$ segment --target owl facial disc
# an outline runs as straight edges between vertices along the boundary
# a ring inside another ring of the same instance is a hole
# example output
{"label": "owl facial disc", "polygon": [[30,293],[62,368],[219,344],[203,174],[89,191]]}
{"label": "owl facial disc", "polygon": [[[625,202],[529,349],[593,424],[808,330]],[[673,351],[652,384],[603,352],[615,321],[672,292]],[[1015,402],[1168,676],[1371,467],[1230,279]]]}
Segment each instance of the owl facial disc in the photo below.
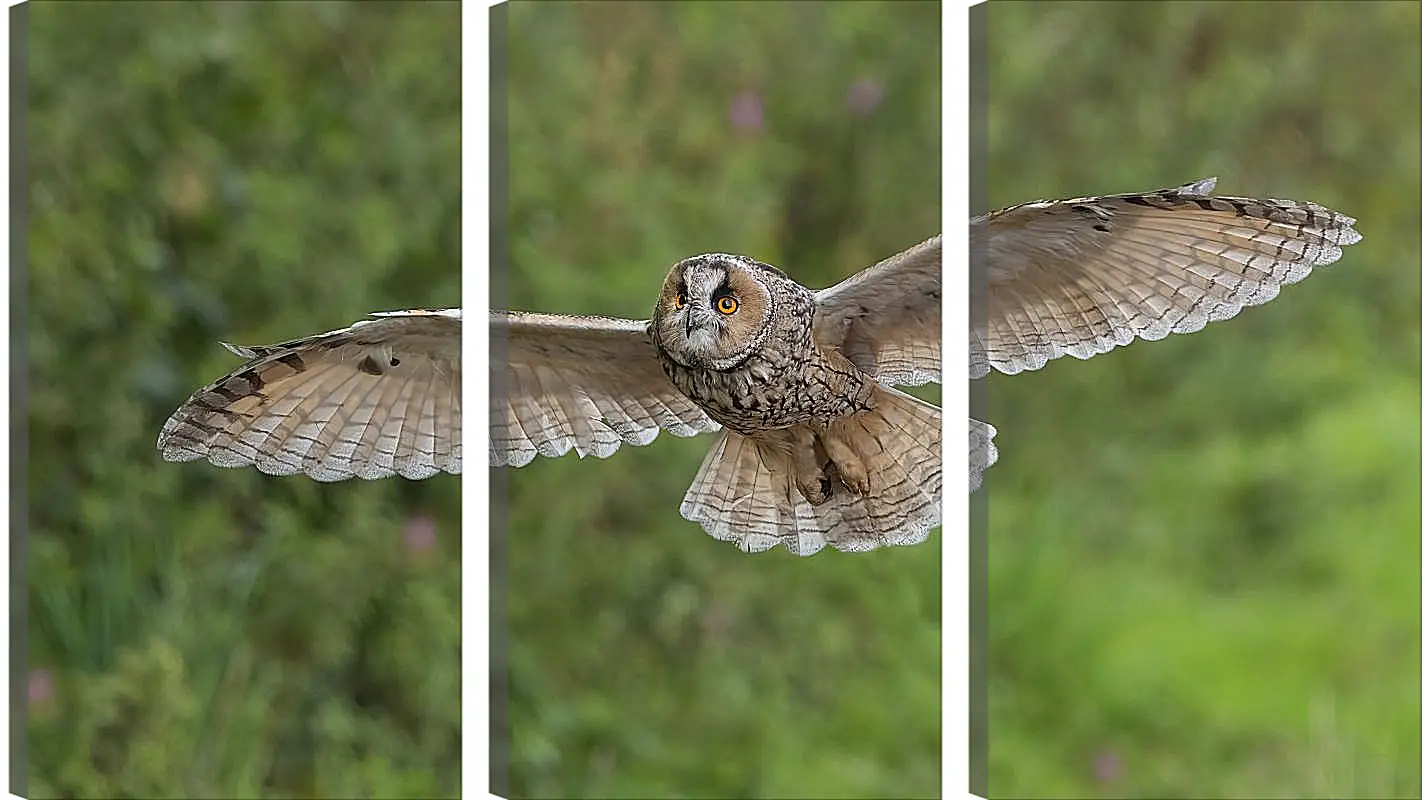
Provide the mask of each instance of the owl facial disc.
{"label": "owl facial disc", "polygon": [[721,370],[733,368],[745,359],[763,340],[772,302],[765,280],[756,262],[737,256],[715,253],[688,258],[674,266],[667,277],[653,317],[654,337],[662,351],[676,363],[688,368]]}

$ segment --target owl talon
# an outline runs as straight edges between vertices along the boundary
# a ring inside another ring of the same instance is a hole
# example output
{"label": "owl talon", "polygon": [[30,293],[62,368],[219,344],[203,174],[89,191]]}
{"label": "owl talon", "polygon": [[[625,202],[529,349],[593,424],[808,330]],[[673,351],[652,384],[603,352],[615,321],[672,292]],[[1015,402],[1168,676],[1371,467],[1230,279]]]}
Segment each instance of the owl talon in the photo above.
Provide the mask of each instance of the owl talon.
{"label": "owl talon", "polygon": [[869,485],[868,476],[863,474],[852,476],[848,476],[842,473],[840,477],[846,488],[853,493],[860,496],[867,496],[869,493]]}
{"label": "owl talon", "polygon": [[833,484],[829,476],[825,474],[819,474],[805,479],[797,479],[796,485],[802,497],[812,505],[820,505],[827,501],[833,494]]}
{"label": "owl talon", "polygon": [[852,493],[859,496],[866,496],[869,492],[869,478],[867,469],[861,459],[847,442],[837,437],[827,437],[821,440],[832,462],[832,467],[841,484]]}

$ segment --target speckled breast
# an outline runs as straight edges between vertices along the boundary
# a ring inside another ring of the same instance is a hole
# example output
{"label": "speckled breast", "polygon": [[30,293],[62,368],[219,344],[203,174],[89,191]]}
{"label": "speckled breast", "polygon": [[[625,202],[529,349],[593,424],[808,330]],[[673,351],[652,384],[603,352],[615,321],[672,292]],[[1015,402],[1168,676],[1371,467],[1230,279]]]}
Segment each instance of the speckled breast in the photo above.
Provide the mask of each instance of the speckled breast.
{"label": "speckled breast", "polygon": [[663,369],[676,387],[723,426],[747,435],[805,424],[826,425],[835,418],[868,409],[873,381],[838,354],[823,354],[811,343],[771,343],[733,370],[720,371],[687,368],[662,356]]}

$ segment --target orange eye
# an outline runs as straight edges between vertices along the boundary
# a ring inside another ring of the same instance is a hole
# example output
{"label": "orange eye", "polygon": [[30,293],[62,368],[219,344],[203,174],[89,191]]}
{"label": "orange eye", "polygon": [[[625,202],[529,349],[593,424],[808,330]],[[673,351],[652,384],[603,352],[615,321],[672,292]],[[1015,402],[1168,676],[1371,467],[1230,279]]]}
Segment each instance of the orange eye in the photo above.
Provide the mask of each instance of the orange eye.
{"label": "orange eye", "polygon": [[716,306],[717,310],[724,314],[729,315],[735,313],[738,308],[738,302],[734,297],[728,296],[723,296],[717,302]]}
{"label": "orange eye", "polygon": [[684,307],[685,303],[685,299],[683,294],[677,293],[674,297],[674,307],[679,310]]}

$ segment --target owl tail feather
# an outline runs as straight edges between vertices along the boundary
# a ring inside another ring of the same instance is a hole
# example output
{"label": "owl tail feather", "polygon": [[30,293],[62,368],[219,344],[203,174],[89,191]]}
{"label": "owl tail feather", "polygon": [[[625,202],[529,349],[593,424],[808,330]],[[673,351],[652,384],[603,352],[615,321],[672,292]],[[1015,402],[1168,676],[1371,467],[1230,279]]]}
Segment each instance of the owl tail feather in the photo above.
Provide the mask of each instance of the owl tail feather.
{"label": "owl tail feather", "polygon": [[[941,412],[937,407],[887,387],[876,387],[873,410],[839,420],[814,440],[801,431],[779,431],[751,438],[723,429],[708,453],[681,506],[682,516],[701,525],[714,538],[734,542],[746,552],[760,552],[780,545],[796,555],[811,555],[828,544],[842,551],[865,551],[885,546],[919,544],[941,520]],[[807,500],[797,485],[827,485],[829,495],[816,505]],[[867,489],[861,493],[850,486],[867,478]],[[809,468],[815,472],[808,476],[799,474]]]}

